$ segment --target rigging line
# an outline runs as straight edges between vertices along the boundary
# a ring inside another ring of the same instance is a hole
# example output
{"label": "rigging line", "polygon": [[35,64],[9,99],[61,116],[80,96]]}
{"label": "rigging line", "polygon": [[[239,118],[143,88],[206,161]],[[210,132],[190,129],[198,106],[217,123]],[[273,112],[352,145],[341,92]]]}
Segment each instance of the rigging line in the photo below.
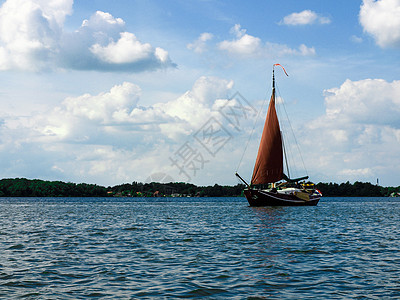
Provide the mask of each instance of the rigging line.
{"label": "rigging line", "polygon": [[[286,162],[287,174],[287,175],[290,179],[290,174],[288,162],[287,157],[287,152],[285,146],[284,139],[282,139],[282,144],[284,153],[284,157]],[[281,134],[282,136],[282,133]]]}
{"label": "rigging line", "polygon": [[[295,174],[299,174],[296,162],[295,155],[293,154],[292,147],[290,147],[291,141],[290,143],[289,130],[287,123],[288,120],[285,120],[283,123],[284,117],[284,113],[282,112],[281,105],[277,105],[277,111],[281,118],[279,119],[283,121],[281,122],[280,123],[282,130],[282,136],[283,142],[287,145],[284,147],[285,155],[286,168],[288,171],[288,175],[290,178],[289,173]],[[279,95],[283,102],[284,101],[282,97]],[[288,118],[286,114],[286,119],[289,119]],[[291,135],[294,136],[294,134]]]}
{"label": "rigging line", "polygon": [[277,97],[277,101],[276,105],[277,113],[279,117],[279,124],[281,128],[282,143],[283,147],[284,155],[284,161],[287,172],[288,177],[290,178],[291,168],[292,170],[295,166],[293,160],[293,156],[290,145],[289,140],[289,138],[287,134],[288,130],[286,122],[284,122],[284,116],[281,107],[282,106],[278,101],[279,97],[280,98],[282,103],[284,101],[280,94],[278,87],[277,88]]}
{"label": "rigging line", "polygon": [[266,96],[261,106],[261,109],[259,109],[256,119],[253,125],[253,127],[248,139],[242,155],[238,165],[236,169],[236,172],[238,172],[238,170],[241,164],[248,147],[248,146],[253,135],[255,130],[255,128],[257,124],[261,114],[268,99]]}
{"label": "rigging line", "polygon": [[[296,145],[298,151],[303,165],[303,167],[306,173],[307,176],[308,174],[308,172],[303,159],[300,148],[295,135],[294,132],[294,131],[287,113],[284,101],[282,101],[283,105],[282,104],[286,117],[287,120],[291,131]],[[279,89],[277,87],[278,93],[280,95]]]}
{"label": "rigging line", "polygon": [[284,153],[284,161],[287,172],[288,173],[286,173],[290,179],[290,173],[292,173],[294,165],[293,160],[293,155],[291,151],[291,147],[289,147],[290,143],[289,142],[289,138],[288,138],[286,133],[287,129],[286,130],[286,126],[283,121],[281,124],[280,122],[281,128],[281,132],[283,149]]}
{"label": "rigging line", "polygon": [[[288,158],[288,162],[290,166],[291,172],[292,170],[292,175],[295,174],[299,174],[296,162],[295,155],[293,154],[292,147],[287,146],[289,147],[287,147]],[[285,135],[286,142],[287,140],[290,146],[289,140],[290,140],[288,136],[287,138],[287,135]],[[294,177],[296,177],[295,175]]]}

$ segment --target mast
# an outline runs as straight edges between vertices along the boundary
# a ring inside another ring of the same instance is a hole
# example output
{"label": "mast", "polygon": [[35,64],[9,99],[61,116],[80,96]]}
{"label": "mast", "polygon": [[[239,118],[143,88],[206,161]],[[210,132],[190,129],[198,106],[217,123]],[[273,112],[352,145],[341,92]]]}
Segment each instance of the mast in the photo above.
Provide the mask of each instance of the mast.
{"label": "mast", "polygon": [[[281,130],[282,143],[282,147],[285,160],[287,172],[289,179],[290,177],[289,167],[288,163],[286,150],[284,141],[284,137]],[[272,86],[274,98],[275,98],[275,82],[274,69],[275,65],[280,65],[278,64],[274,64],[273,67],[272,82]],[[287,75],[285,70],[284,70],[286,75]]]}
{"label": "mast", "polygon": [[[289,178],[290,178],[289,166],[288,163],[286,150],[284,141],[284,137],[281,130],[282,144],[282,148],[285,160],[287,173]],[[273,66],[272,83],[272,92],[275,99],[275,84],[274,67],[277,65],[281,65],[279,64],[274,64]],[[286,75],[288,75],[287,74],[284,68],[281,66],[283,69]]]}
{"label": "mast", "polygon": [[[290,174],[288,162],[287,157],[287,153],[284,141],[284,137],[281,131],[282,141],[282,147],[285,160],[287,173],[288,176],[286,177],[290,178]],[[274,64],[273,67],[273,92],[275,96],[275,85],[274,68],[276,66],[280,66],[283,70],[286,76],[288,76],[288,75],[285,69],[282,65],[278,64]]]}
{"label": "mast", "polygon": [[275,82],[274,69],[275,65],[273,66],[272,81],[272,90],[273,88],[272,93],[275,94]]}
{"label": "mast", "polygon": [[264,184],[276,182],[283,179],[283,157],[282,140],[279,123],[275,107],[275,82],[274,69],[273,67],[272,89],[272,93],[261,139],[255,164],[251,181],[251,185],[256,184]]}

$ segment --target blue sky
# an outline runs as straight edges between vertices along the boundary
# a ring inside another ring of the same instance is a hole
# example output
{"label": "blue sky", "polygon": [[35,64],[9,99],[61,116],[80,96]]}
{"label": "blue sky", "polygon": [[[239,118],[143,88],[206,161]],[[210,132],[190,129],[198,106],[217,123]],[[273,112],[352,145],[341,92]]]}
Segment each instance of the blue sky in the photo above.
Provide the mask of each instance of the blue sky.
{"label": "blue sky", "polygon": [[[248,180],[251,176],[266,108],[264,104],[261,118],[257,119],[255,114],[270,95],[272,64],[279,63],[286,67],[289,77],[277,70],[277,82],[283,116],[286,109],[291,125],[282,120],[282,127],[293,127],[302,158],[296,154],[297,145],[291,150],[292,175],[303,175],[303,161],[308,174],[314,182],[377,181],[386,186],[399,186],[400,177],[398,148],[400,143],[400,0],[327,1],[138,1],[0,0],[0,99],[0,178],[22,177],[113,185],[127,182],[171,179],[203,185],[236,184],[235,172],[239,164],[239,173]],[[229,112],[237,113],[234,120]]]}

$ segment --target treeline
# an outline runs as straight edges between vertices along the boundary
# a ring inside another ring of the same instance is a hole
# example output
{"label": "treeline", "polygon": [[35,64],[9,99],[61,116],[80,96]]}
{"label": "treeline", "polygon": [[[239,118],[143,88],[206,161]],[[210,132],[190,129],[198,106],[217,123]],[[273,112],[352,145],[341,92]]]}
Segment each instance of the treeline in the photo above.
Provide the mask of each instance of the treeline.
{"label": "treeline", "polygon": [[4,179],[0,180],[0,197],[102,197],[107,196],[107,189],[101,186],[83,183],[77,184],[68,182],[68,183],[57,181],[45,181],[36,179],[32,180],[21,178],[17,178],[15,179]]}
{"label": "treeline", "polygon": [[[212,186],[197,186],[193,184],[180,182],[170,183],[142,183],[136,182],[118,185],[111,187],[100,186],[95,184],[75,183],[56,181],[33,180],[22,178],[4,179],[0,180],[0,197],[161,197],[165,196],[172,197],[184,197],[188,196],[195,197],[228,197],[243,196],[244,185],[240,184],[233,186],[223,186],[216,184]],[[363,197],[386,197],[400,192],[400,187],[382,187],[368,183],[356,182],[352,184],[349,182],[339,184],[335,183],[319,183],[315,186],[326,197],[354,196]]]}
{"label": "treeline", "polygon": [[240,184],[233,186],[223,186],[216,184],[213,186],[197,186],[193,184],[180,182],[162,183],[155,182],[149,183],[142,183],[134,182],[131,184],[124,184],[115,186],[109,189],[110,194],[110,190],[114,196],[134,196],[132,197],[141,196],[149,197],[160,196],[168,196],[183,197],[188,196],[211,197],[234,197],[243,195],[244,185]]}
{"label": "treeline", "polygon": [[33,180],[22,178],[4,179],[0,180],[0,197],[161,197],[166,196],[179,197],[192,196],[207,197],[238,196],[242,195],[244,186],[240,184],[233,186],[223,186],[216,184],[212,186],[199,187],[195,185],[187,183],[141,183],[135,182],[128,184],[117,185],[113,187],[106,187],[93,184],[82,183],[78,184],[68,182],[54,181],[47,181],[35,179]]}
{"label": "treeline", "polygon": [[384,187],[372,184],[368,182],[365,183],[356,181],[352,184],[348,181],[345,183],[338,184],[336,183],[317,183],[316,188],[322,192],[323,196],[330,197],[348,197],[352,196],[363,197],[385,197],[389,196],[394,193],[400,192],[400,186],[396,187]]}

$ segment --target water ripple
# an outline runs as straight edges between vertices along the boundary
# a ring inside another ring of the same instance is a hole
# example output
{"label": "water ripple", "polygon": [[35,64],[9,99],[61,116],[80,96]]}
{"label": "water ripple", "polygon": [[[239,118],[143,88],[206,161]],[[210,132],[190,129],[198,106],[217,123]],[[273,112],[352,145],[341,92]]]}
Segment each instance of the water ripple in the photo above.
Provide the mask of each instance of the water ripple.
{"label": "water ripple", "polygon": [[381,199],[325,199],[316,207],[250,208],[244,200],[235,198],[221,199],[199,198],[176,202],[170,201],[119,199],[115,202],[105,199],[1,199],[0,207],[0,298],[60,299],[109,298],[165,298],[246,299],[368,298],[400,298],[400,259],[397,255],[400,244],[400,203]]}

